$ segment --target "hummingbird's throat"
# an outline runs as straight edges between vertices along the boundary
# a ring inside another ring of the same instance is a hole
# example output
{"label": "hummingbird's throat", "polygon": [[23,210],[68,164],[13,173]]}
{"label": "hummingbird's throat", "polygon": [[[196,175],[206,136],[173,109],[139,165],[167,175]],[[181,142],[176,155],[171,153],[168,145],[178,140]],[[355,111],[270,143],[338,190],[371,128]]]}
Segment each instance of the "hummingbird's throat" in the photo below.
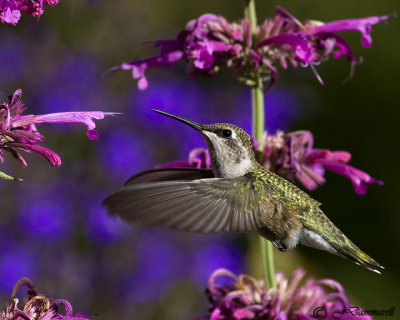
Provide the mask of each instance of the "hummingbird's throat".
{"label": "hummingbird's throat", "polygon": [[246,148],[237,140],[232,139],[230,140],[222,139],[212,132],[207,131],[203,131],[202,134],[209,152],[213,171],[216,177],[225,178],[236,178],[244,175],[254,166],[254,160]]}

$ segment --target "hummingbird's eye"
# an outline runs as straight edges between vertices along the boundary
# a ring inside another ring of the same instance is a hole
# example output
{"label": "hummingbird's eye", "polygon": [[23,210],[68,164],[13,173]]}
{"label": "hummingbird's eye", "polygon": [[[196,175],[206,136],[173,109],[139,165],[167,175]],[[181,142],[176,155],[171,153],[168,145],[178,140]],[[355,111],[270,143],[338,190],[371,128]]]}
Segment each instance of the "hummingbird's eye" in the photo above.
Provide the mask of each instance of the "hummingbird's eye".
{"label": "hummingbird's eye", "polygon": [[226,129],[222,131],[222,136],[226,138],[230,138],[232,135],[232,131],[228,129]]}

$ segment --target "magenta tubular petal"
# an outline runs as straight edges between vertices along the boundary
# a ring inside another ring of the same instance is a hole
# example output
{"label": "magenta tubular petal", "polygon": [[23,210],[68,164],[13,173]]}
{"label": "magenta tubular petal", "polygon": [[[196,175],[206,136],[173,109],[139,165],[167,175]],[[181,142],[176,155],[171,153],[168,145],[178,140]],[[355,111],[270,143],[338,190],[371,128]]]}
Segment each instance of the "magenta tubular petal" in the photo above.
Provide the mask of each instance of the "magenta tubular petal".
{"label": "magenta tubular petal", "polygon": [[331,151],[326,158],[326,160],[329,160],[343,162],[347,162],[351,160],[351,155],[349,152],[343,151]]}
{"label": "magenta tubular petal", "polygon": [[97,131],[93,129],[96,127],[95,123],[93,119],[100,120],[107,116],[113,116],[119,113],[110,113],[98,111],[89,111],[87,112],[66,112],[56,113],[41,115],[35,115],[27,116],[16,121],[12,123],[12,127],[17,127],[40,123],[80,123],[85,125],[89,139],[94,140],[98,138]]}
{"label": "magenta tubular petal", "polygon": [[325,149],[312,149],[306,156],[304,160],[305,163],[310,164],[319,163],[320,160],[326,160],[342,162],[348,162],[351,158],[351,154],[345,151],[332,151]]}
{"label": "magenta tubular petal", "polygon": [[311,176],[307,174],[303,171],[300,171],[296,172],[296,179],[299,180],[302,185],[309,190],[315,190],[318,186],[318,185],[315,180],[310,177]]}
{"label": "magenta tubular petal", "polygon": [[372,40],[370,35],[371,31],[371,26],[380,22],[385,21],[393,15],[386,15],[384,16],[374,16],[365,18],[357,19],[353,19],[334,21],[326,23],[320,26],[311,27],[307,31],[312,35],[328,33],[344,32],[349,31],[360,31],[362,38],[361,42],[363,46],[367,48],[371,46]]}
{"label": "magenta tubular petal", "polygon": [[61,160],[59,156],[54,152],[40,145],[24,144],[22,148],[26,150],[32,151],[39,154],[45,158],[50,164],[50,165],[55,167],[61,165]]}
{"label": "magenta tubular petal", "polygon": [[211,162],[209,154],[207,149],[201,148],[196,148],[191,151],[188,158],[188,163],[191,167],[202,168],[211,168]]}
{"label": "magenta tubular petal", "polygon": [[158,56],[155,56],[145,59],[123,63],[121,65],[110,68],[106,73],[120,69],[123,70],[127,70],[132,69],[132,75],[134,79],[139,79],[138,86],[139,90],[143,90],[147,89],[148,85],[147,79],[145,77],[145,72],[148,68],[157,67],[167,67],[176,61],[180,60],[185,56],[183,51],[176,50],[171,52],[164,52]]}
{"label": "magenta tubular petal", "polygon": [[11,148],[7,148],[6,150],[10,152],[15,159],[19,162],[22,167],[26,167],[28,166],[26,160],[15,150]]}
{"label": "magenta tubular petal", "polygon": [[367,184],[375,183],[379,185],[383,185],[383,182],[374,179],[364,172],[346,164],[339,162],[327,160],[321,160],[320,163],[327,169],[334,172],[344,176],[350,179],[357,194],[362,195],[366,193],[367,189]]}
{"label": "magenta tubular petal", "polygon": [[341,36],[335,34],[331,34],[330,33],[329,38],[334,38],[336,47],[338,47],[339,50],[333,53],[333,57],[337,59],[343,56],[347,58],[346,59],[352,63],[355,63],[355,59],[352,51],[350,46],[349,45]]}

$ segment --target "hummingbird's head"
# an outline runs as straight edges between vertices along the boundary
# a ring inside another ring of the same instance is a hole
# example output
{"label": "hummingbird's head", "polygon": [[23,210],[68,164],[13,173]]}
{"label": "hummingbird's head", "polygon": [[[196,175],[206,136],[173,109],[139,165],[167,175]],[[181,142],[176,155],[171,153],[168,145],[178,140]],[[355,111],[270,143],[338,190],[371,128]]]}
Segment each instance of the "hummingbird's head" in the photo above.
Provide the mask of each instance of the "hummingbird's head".
{"label": "hummingbird's head", "polygon": [[242,129],[234,125],[227,123],[218,123],[209,125],[199,124],[184,118],[180,117],[161,111],[153,109],[154,111],[175,119],[184,123],[199,131],[203,137],[209,151],[214,172],[217,177],[232,178],[238,177],[244,175],[254,164],[255,160],[251,142],[249,135]]}

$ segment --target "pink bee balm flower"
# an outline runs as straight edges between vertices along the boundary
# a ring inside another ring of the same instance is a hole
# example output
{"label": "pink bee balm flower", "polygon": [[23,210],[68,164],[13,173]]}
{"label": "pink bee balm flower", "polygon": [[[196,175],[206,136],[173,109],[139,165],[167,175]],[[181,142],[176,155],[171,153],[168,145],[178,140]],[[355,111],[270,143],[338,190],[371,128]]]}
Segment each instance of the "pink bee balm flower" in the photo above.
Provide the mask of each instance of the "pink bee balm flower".
{"label": "pink bee balm flower", "polygon": [[256,28],[254,37],[248,19],[232,23],[228,22],[224,17],[211,14],[205,14],[196,19],[189,22],[184,30],[180,32],[175,40],[163,40],[155,42],[155,46],[160,48],[160,54],[156,56],[124,63],[111,69],[131,70],[133,78],[138,80],[138,88],[143,91],[149,86],[145,73],[148,68],[157,67],[167,67],[180,60],[188,61],[190,66],[190,75],[194,76],[200,74],[211,75],[217,72],[221,66],[233,69],[239,79],[251,85],[257,83],[258,79],[269,80],[269,87],[276,82],[278,76],[277,69],[279,64],[286,70],[288,62],[296,68],[300,63],[304,67],[309,66],[315,71],[314,65],[326,60],[331,54],[335,59],[344,56],[351,62],[353,67],[356,63],[351,48],[345,40],[336,33],[348,31],[359,31],[362,36],[362,45],[368,48],[371,44],[371,26],[380,22],[388,20],[389,16],[373,17],[358,19],[342,20],[325,23],[313,21],[300,22],[283,9],[278,6],[274,17],[266,20]]}
{"label": "pink bee balm flower", "polygon": [[[39,293],[33,283],[27,278],[23,278],[18,281],[13,290],[10,301],[2,312],[0,312],[0,320],[34,320],[38,319],[45,320],[57,319],[74,320],[89,320],[88,314],[82,313],[73,313],[71,305],[68,301],[61,299],[55,299],[51,298],[46,294]],[[27,296],[24,300],[25,302],[22,308],[18,307],[19,300],[15,296],[18,289],[25,285],[28,289]],[[59,312],[61,306],[65,310],[63,314]]]}
{"label": "pink bee balm flower", "polygon": [[325,169],[332,171],[338,174],[342,175],[351,180],[356,193],[360,195],[365,194],[367,190],[367,184],[375,183],[381,186],[384,182],[373,179],[366,173],[347,164],[351,157],[351,154],[345,151],[332,151],[325,149],[317,149],[313,148],[313,137],[310,131],[296,131],[285,134],[280,130],[274,135],[269,135],[265,131],[264,138],[264,148],[262,154],[262,165],[267,169],[275,172],[291,181],[297,180],[307,189],[312,190],[325,183],[324,174]]}
{"label": "pink bee balm flower", "polygon": [[94,127],[96,127],[94,119],[99,120],[108,115],[115,115],[115,113],[106,113],[99,111],[77,112],[65,112],[40,115],[20,115],[25,110],[24,105],[21,100],[22,90],[19,89],[10,97],[8,103],[4,103],[0,105],[0,162],[4,162],[4,151],[9,152],[24,168],[28,165],[18,151],[35,152],[41,155],[53,166],[61,166],[61,159],[56,153],[36,143],[45,139],[36,129],[36,124],[43,123],[80,123],[86,126],[87,134],[90,140],[98,139],[98,134]]}
{"label": "pink bee balm flower", "polygon": [[[351,320],[371,320],[370,315],[358,315],[365,314],[364,310],[350,305],[342,287],[338,282],[330,279],[317,280],[309,277],[304,284],[300,286],[300,281],[306,273],[300,268],[293,272],[290,278],[286,279],[282,272],[277,272],[275,276],[277,287],[266,291],[264,281],[255,279],[248,275],[236,276],[224,268],[216,270],[210,277],[206,294],[210,303],[208,310],[210,315],[195,320],[239,320],[244,319],[291,320],[338,319]],[[219,277],[228,277],[232,279],[232,283],[225,285],[220,285],[216,283]],[[343,311],[356,309],[360,312],[356,314],[350,314]]]}
{"label": "pink bee balm flower", "polygon": [[22,11],[32,16],[37,17],[43,14],[44,10],[44,4],[51,6],[56,5],[60,0],[0,0],[0,22],[5,23],[16,25],[21,17],[21,11]]}
{"label": "pink bee balm flower", "polygon": [[[343,151],[332,151],[325,149],[317,149],[313,148],[313,137],[310,131],[299,131],[291,132],[286,134],[282,131],[278,131],[275,135],[269,135],[266,131],[264,134],[264,146],[261,154],[257,149],[257,142],[253,139],[253,149],[259,156],[260,162],[266,169],[274,172],[291,181],[298,180],[306,189],[313,190],[325,183],[324,175],[325,169],[332,171],[338,174],[342,175],[351,180],[356,193],[360,195],[365,194],[367,190],[367,184],[375,183],[383,186],[383,182],[374,179],[366,173],[347,164],[351,157],[350,153]],[[177,161],[160,165],[157,167],[182,167],[211,168],[210,156],[206,148],[195,148],[189,155],[188,160]]]}

